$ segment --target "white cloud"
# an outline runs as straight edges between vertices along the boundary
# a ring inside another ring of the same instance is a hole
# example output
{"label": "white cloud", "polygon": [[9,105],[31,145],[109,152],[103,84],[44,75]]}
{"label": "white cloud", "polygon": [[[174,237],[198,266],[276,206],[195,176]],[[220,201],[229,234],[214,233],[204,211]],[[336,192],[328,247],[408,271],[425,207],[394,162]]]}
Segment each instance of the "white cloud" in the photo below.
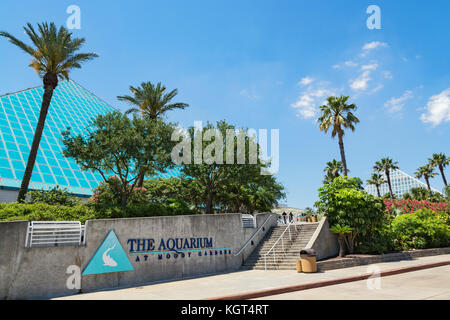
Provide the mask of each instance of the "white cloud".
{"label": "white cloud", "polygon": [[359,77],[353,80],[350,80],[350,87],[354,90],[361,90],[363,91],[367,89],[368,87],[368,82],[371,80],[370,75],[371,70],[365,70],[365,71],[361,73]]}
{"label": "white cloud", "polygon": [[320,105],[324,104],[327,97],[335,94],[334,90],[328,88],[328,84],[323,82],[316,86],[310,86],[303,92],[301,94],[295,103],[291,104],[292,108],[297,109],[297,115],[303,118],[308,119],[314,118],[317,114],[318,108]]}
{"label": "white cloud", "polygon": [[361,66],[361,70],[376,70],[378,66],[378,64],[374,63],[375,64],[363,65]]}
{"label": "white cloud", "polygon": [[374,41],[373,42],[367,43],[362,47],[363,53],[361,53],[362,58],[363,57],[367,55],[370,51],[376,49],[380,47],[388,47],[388,44],[384,42]]}
{"label": "white cloud", "polygon": [[247,91],[249,90],[244,89],[240,91],[240,95],[241,95],[250,99],[257,99],[260,97],[253,92],[253,91],[251,92]]}
{"label": "white cloud", "polygon": [[392,79],[393,77],[391,72],[389,71],[383,71],[383,74],[384,78],[388,79]]}
{"label": "white cloud", "polygon": [[336,64],[332,66],[332,68],[337,69],[345,67],[354,67],[358,66],[358,63],[356,63],[350,60],[346,61],[341,65],[342,64]]}
{"label": "white cloud", "polygon": [[306,77],[302,78],[299,82],[299,84],[303,85],[307,85],[311,84],[314,80],[313,78],[309,77]]}
{"label": "white cloud", "polygon": [[379,84],[379,85],[371,90],[370,93],[371,94],[375,93],[382,89],[384,86],[381,84]]}
{"label": "white cloud", "polygon": [[375,49],[379,47],[388,47],[388,44],[384,42],[374,41],[375,42],[366,43],[363,47],[362,49],[365,51],[367,51]]}
{"label": "white cloud", "polygon": [[411,99],[413,96],[413,92],[410,90],[406,90],[401,97],[397,98],[394,97],[387,101],[384,105],[385,108],[387,108],[389,113],[393,113],[398,112],[402,110],[405,104],[405,101]]}
{"label": "white cloud", "polygon": [[427,111],[420,116],[421,121],[425,123],[430,123],[434,126],[438,125],[442,122],[450,122],[450,88],[448,88],[441,93],[430,97],[430,98],[425,108]]}

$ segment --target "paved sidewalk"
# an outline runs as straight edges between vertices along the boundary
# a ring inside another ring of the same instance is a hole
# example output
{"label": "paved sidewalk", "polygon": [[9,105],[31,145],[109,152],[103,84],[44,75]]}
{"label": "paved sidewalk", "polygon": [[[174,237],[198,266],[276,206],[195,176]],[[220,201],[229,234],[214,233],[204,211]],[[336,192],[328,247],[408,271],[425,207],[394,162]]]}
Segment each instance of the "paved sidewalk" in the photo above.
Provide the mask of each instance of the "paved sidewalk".
{"label": "paved sidewalk", "polygon": [[[368,266],[362,266],[332,270],[310,274],[298,273],[294,270],[272,270],[268,271],[258,270],[249,270],[174,281],[151,284],[127,288],[106,290],[63,297],[55,299],[97,300],[120,299],[129,300],[170,300],[205,299],[255,291],[275,288],[319,281],[359,275],[368,273]],[[443,261],[450,261],[450,255],[444,255],[432,256],[394,262],[387,262],[376,264],[382,271],[398,268]],[[448,271],[448,266],[429,269],[431,275],[443,268]],[[383,282],[390,277],[382,277]],[[412,274],[420,271],[414,271],[409,274]],[[327,290],[330,286],[322,289]],[[310,290],[320,290],[320,289],[309,289]]]}

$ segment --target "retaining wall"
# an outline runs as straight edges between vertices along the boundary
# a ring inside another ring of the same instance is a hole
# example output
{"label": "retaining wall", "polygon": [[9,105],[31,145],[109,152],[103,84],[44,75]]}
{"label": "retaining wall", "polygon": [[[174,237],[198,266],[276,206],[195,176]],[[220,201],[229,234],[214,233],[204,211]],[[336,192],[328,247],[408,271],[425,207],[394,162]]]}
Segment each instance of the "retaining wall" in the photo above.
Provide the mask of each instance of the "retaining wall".
{"label": "retaining wall", "polygon": [[[243,228],[241,214],[215,214],[213,215],[203,215],[93,220],[86,221],[86,244],[81,246],[68,246],[36,248],[25,248],[25,241],[28,223],[26,221],[0,222],[0,299],[15,299],[46,298],[96,290],[166,280],[179,279],[199,275],[237,271],[268,230],[277,223],[272,217],[258,236],[253,239],[254,244],[249,246],[238,256],[234,255],[258,229]],[[70,274],[65,273],[70,265],[78,266],[82,272],[105,239],[110,230],[114,230],[134,270],[81,276],[81,289],[68,289],[66,283]],[[155,253],[143,254],[131,254],[130,239],[154,239],[157,247],[161,239],[192,238],[213,238],[212,247],[184,252],[184,257],[179,253],[155,249]],[[273,213],[256,214],[257,228]]]}

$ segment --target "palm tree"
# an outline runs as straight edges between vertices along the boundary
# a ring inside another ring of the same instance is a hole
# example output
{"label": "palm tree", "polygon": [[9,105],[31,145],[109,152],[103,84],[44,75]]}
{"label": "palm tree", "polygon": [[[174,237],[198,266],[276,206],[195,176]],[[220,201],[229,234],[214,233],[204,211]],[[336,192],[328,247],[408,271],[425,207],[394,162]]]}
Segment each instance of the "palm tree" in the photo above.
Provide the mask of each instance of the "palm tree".
{"label": "palm tree", "polygon": [[342,172],[343,167],[341,161],[336,161],[338,160],[334,159],[331,161],[327,162],[326,166],[323,171],[326,173],[324,183],[329,183],[333,181],[336,178],[340,176],[340,172]]}
{"label": "palm tree", "polygon": [[61,26],[58,31],[54,23],[49,24],[45,22],[38,25],[38,34],[29,22],[24,29],[26,34],[32,42],[31,46],[26,44],[7,32],[0,30],[0,36],[8,38],[10,42],[20,48],[31,56],[31,62],[29,66],[33,68],[43,80],[44,90],[40,113],[28,159],[18,196],[18,201],[23,203],[27,191],[34,166],[47,115],[54,89],[57,87],[59,78],[69,80],[69,73],[72,69],[81,68],[81,64],[98,56],[96,53],[76,53],[85,42],[85,38],[72,38],[72,35],[65,27]]}
{"label": "palm tree", "polygon": [[382,175],[380,174],[374,173],[368,181],[367,179],[367,183],[370,184],[375,185],[377,190],[377,194],[379,198],[381,196],[380,193],[379,187],[384,183],[386,183],[386,181]]}
{"label": "palm tree", "polygon": [[353,104],[347,104],[348,96],[342,96],[338,97],[330,96],[327,100],[327,104],[320,106],[321,116],[316,120],[320,123],[318,128],[326,133],[332,126],[332,137],[338,136],[341,158],[343,166],[343,175],[347,176],[348,172],[344,149],[343,139],[344,129],[349,128],[353,131],[355,130],[354,124],[358,123],[359,119],[352,113],[357,107]]}
{"label": "palm tree", "polygon": [[447,183],[446,178],[444,174],[444,168],[448,165],[450,164],[450,158],[447,158],[444,153],[440,153],[438,154],[433,154],[432,158],[429,158],[429,164],[434,167],[438,167],[445,185],[446,187],[447,185]]}
{"label": "palm tree", "polygon": [[397,167],[398,162],[394,162],[393,159],[386,157],[388,158],[383,158],[379,161],[376,162],[373,168],[376,172],[380,172],[380,173],[384,172],[386,176],[390,194],[390,197],[393,198],[392,186],[391,184],[390,175],[390,171],[399,169],[398,165]]}
{"label": "palm tree", "polygon": [[429,191],[430,191],[431,194],[431,187],[429,181],[429,179],[434,177],[438,174],[434,172],[434,167],[428,164],[420,167],[419,167],[415,173],[416,178],[419,178],[424,177],[425,180]]}
{"label": "palm tree", "polygon": [[[150,82],[143,82],[140,87],[136,87],[130,86],[129,88],[133,96],[128,95],[124,96],[117,96],[119,100],[128,102],[136,106],[126,111],[125,114],[136,113],[141,113],[142,117],[149,119],[154,120],[162,116],[167,111],[175,109],[183,109],[189,106],[187,103],[169,103],[177,94],[179,90],[175,89],[165,94],[167,88],[159,83],[155,86]],[[137,185],[138,187],[142,187],[144,182],[146,164],[142,167]]]}
{"label": "palm tree", "polygon": [[187,103],[169,103],[177,94],[179,90],[175,89],[167,93],[166,92],[166,87],[159,82],[155,87],[151,82],[143,82],[140,87],[136,87],[130,86],[129,88],[132,94],[133,95],[120,96],[116,97],[120,100],[128,102],[136,106],[126,111],[126,114],[140,112],[142,116],[151,119],[156,119],[169,110],[178,109],[183,109],[189,106]]}

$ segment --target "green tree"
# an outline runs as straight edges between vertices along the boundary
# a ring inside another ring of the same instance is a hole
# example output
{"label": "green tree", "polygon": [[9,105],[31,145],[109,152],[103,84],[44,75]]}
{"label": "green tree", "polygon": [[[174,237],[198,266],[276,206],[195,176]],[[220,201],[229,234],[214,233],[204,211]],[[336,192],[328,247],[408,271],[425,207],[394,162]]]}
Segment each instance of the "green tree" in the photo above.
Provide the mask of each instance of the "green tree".
{"label": "green tree", "polygon": [[53,92],[58,84],[58,79],[69,79],[69,73],[72,69],[81,68],[81,64],[98,56],[96,53],[77,53],[85,42],[85,38],[72,38],[72,34],[62,25],[58,30],[54,23],[44,23],[38,25],[38,32],[36,32],[33,26],[29,23],[24,28],[25,33],[31,41],[32,45],[26,44],[7,32],[0,30],[0,36],[8,38],[10,42],[24,51],[31,56],[31,62],[29,66],[33,68],[43,80],[44,92],[39,117],[24,174],[18,196],[18,201],[23,202],[28,189],[37,154]]}
{"label": "green tree", "polygon": [[331,182],[336,178],[340,176],[340,172],[342,172],[343,168],[342,162],[335,159],[331,161],[327,162],[326,166],[323,171],[325,172],[325,177],[323,183],[326,184]]}
{"label": "green tree", "polygon": [[183,103],[170,103],[173,98],[178,94],[178,90],[176,89],[166,93],[166,87],[159,82],[155,86],[150,82],[142,82],[140,86],[136,87],[130,86],[129,89],[133,95],[118,96],[117,98],[122,101],[125,101],[136,106],[126,111],[126,114],[133,113],[140,113],[144,118],[155,119],[160,117],[167,111],[175,109],[184,109],[190,105]]}
{"label": "green tree", "polygon": [[348,169],[345,155],[343,139],[345,129],[350,128],[353,132],[355,129],[354,124],[358,123],[359,119],[351,112],[356,110],[356,105],[347,103],[349,96],[342,96],[338,97],[330,96],[327,100],[327,104],[320,106],[321,115],[317,120],[319,123],[319,129],[326,134],[329,129],[332,128],[332,137],[338,136],[340,153],[343,166],[343,175],[347,177]]}
{"label": "green tree", "polygon": [[433,154],[432,158],[429,158],[429,164],[434,167],[436,167],[438,168],[440,172],[445,186],[447,186],[447,183],[446,178],[444,172],[444,168],[448,165],[450,164],[450,158],[447,158],[444,153],[441,153],[437,154]]}
{"label": "green tree", "polygon": [[352,232],[352,228],[348,227],[348,226],[336,224],[330,228],[330,231],[338,235],[338,239],[340,247],[339,256],[340,257],[344,257],[345,255],[345,246],[350,247],[351,236]]}
{"label": "green tree", "polygon": [[[245,135],[246,130],[239,130],[224,121],[218,121],[215,126],[209,122],[201,130],[191,127],[183,141],[188,141],[189,149],[186,154],[187,158],[183,160],[182,171],[185,176],[197,181],[204,191],[203,198],[206,213],[214,213],[214,209],[221,206],[217,195],[221,196],[222,205],[235,209],[241,204],[246,204],[251,211],[267,201],[267,189],[264,189],[264,184],[270,180],[259,177],[268,164],[257,160],[259,148],[254,138]],[[229,154],[233,157],[233,164],[228,159]],[[244,194],[253,195],[244,200]],[[229,132],[233,133],[232,137],[227,136]],[[185,158],[184,148],[181,152]],[[224,201],[226,196],[229,201]],[[230,201],[234,201],[233,206]],[[237,164],[234,162],[237,158]]]}
{"label": "green tree", "polygon": [[[183,109],[189,106],[185,103],[171,103],[171,101],[177,94],[179,90],[175,89],[167,93],[166,92],[166,87],[159,82],[156,86],[149,82],[142,82],[140,86],[136,87],[130,86],[129,89],[133,95],[118,96],[117,98],[122,101],[125,101],[135,106],[124,113],[126,114],[135,113],[140,113],[143,118],[149,119],[153,120],[162,117],[165,112],[175,109]],[[140,177],[137,183],[138,187],[142,187],[146,175],[140,173]],[[145,166],[143,166],[143,170],[145,170]]]}
{"label": "green tree", "polygon": [[382,225],[385,216],[382,205],[375,197],[366,193],[363,189],[361,179],[346,176],[336,178],[334,181],[319,188],[319,200],[315,204],[320,214],[326,215],[331,228],[336,225],[346,226],[352,229],[352,233],[347,237],[349,253],[353,253],[355,241],[358,237],[367,237],[378,228]]}
{"label": "green tree", "polygon": [[71,136],[70,128],[63,132],[64,153],[65,157],[72,157],[84,169],[91,169],[98,172],[102,177],[105,183],[109,183],[108,177],[114,175],[120,180],[120,202],[123,207],[127,205],[129,197],[133,192],[141,175],[146,174],[155,174],[173,166],[170,154],[174,144],[171,140],[171,134],[173,130],[173,125],[167,124],[160,120],[151,121],[135,117],[131,119],[117,111],[103,115],[99,115],[92,124],[93,128],[87,135]]}
{"label": "green tree", "polygon": [[384,183],[386,183],[386,181],[382,175],[374,173],[375,174],[372,174],[371,178],[367,180],[367,183],[376,186],[377,192],[378,197],[381,197],[379,187]]}
{"label": "green tree", "polygon": [[375,171],[380,173],[384,172],[386,176],[389,189],[389,193],[391,198],[395,197],[392,190],[392,186],[390,177],[390,173],[392,170],[396,170],[400,168],[397,166],[398,162],[394,162],[392,158],[386,157],[388,158],[383,158],[379,161],[376,162],[373,168]]}
{"label": "green tree", "polygon": [[428,164],[420,167],[419,167],[415,173],[415,177],[419,179],[423,177],[426,182],[429,191],[431,194],[431,188],[430,184],[429,179],[434,177],[438,174],[434,172],[434,167]]}

